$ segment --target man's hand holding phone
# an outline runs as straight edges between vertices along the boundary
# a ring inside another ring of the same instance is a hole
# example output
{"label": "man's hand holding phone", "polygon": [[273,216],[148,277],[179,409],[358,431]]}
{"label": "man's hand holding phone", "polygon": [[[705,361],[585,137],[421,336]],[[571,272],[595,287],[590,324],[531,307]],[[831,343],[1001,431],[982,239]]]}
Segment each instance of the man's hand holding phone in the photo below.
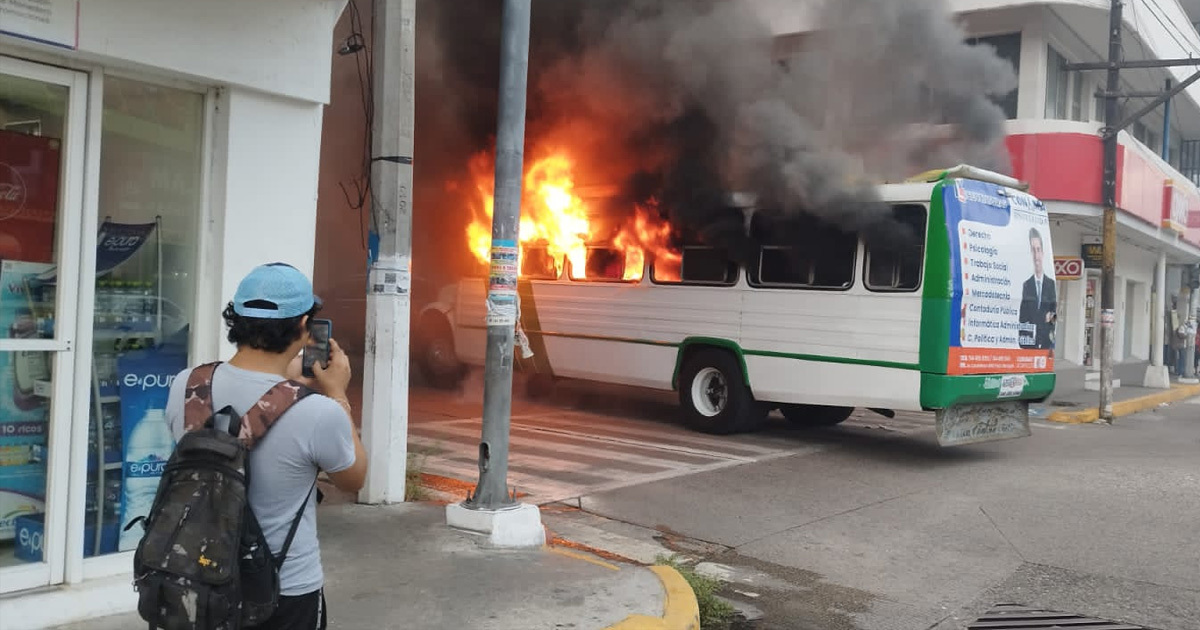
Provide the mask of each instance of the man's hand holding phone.
{"label": "man's hand holding phone", "polygon": [[345,398],[346,392],[352,376],[352,371],[347,355],[332,337],[329,341],[330,349],[330,358],[328,364],[323,367],[320,362],[314,363],[312,367],[314,379],[322,393],[332,398]]}
{"label": "man's hand holding phone", "polygon": [[323,394],[332,398],[344,398],[352,375],[352,370],[349,363],[348,357],[335,339],[329,338],[329,361],[325,366],[319,361],[314,362],[311,367],[313,377],[308,377],[303,374],[304,359],[302,353],[297,355],[289,365],[287,375],[291,379],[317,390]]}

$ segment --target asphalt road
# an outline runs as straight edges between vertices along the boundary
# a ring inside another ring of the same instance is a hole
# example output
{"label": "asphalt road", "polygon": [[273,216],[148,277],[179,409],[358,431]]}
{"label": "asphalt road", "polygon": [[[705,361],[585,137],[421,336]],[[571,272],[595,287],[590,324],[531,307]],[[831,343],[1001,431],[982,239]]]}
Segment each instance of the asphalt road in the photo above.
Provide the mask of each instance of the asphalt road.
{"label": "asphalt road", "polygon": [[1103,618],[1163,630],[1197,630],[1200,617],[1200,404],[1194,401],[1118,420],[1115,425],[1036,426],[1032,438],[952,449],[938,448],[931,431],[890,432],[851,427],[792,434],[798,449],[793,454],[583,495],[577,503],[583,510],[621,524],[665,532],[703,552],[706,569],[731,579],[727,594],[760,608],[765,616],[757,627],[835,630],[946,630],[962,628],[995,604],[1012,603]]}

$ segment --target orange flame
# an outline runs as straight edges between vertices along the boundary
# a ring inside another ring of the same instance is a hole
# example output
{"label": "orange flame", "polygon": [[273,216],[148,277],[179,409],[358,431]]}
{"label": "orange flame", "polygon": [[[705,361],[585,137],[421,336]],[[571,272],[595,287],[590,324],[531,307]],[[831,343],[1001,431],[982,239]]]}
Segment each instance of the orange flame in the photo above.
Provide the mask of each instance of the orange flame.
{"label": "orange flame", "polygon": [[[553,266],[547,270],[557,277],[564,260],[570,263],[572,278],[593,280],[595,275],[614,280],[637,281],[642,279],[648,254],[654,257],[656,280],[678,281],[682,256],[669,245],[671,227],[657,216],[656,208],[638,207],[632,219],[611,239],[601,231],[587,205],[575,190],[574,164],[566,153],[558,152],[533,162],[524,176],[524,198],[520,222],[521,276],[527,276],[524,261],[528,249],[542,249]],[[491,240],[491,225],[494,207],[491,155],[484,153],[472,158],[469,168],[481,205],[476,208],[475,219],[467,228],[468,245],[477,260],[485,265],[489,263]],[[623,266],[610,275],[607,269],[599,274],[590,272],[587,267],[589,245],[595,245],[598,241],[607,241],[607,246],[623,255]]]}

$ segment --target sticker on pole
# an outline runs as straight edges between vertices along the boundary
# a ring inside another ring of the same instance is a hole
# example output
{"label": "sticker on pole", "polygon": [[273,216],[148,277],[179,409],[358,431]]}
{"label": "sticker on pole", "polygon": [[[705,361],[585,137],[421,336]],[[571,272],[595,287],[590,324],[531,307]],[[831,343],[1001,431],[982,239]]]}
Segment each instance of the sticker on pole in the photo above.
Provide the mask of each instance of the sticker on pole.
{"label": "sticker on pole", "polygon": [[404,295],[408,293],[408,288],[411,284],[410,273],[408,266],[403,259],[396,261],[389,261],[393,264],[382,263],[374,266],[368,272],[368,282],[371,294],[376,295]]}
{"label": "sticker on pole", "polygon": [[514,326],[517,322],[517,286],[519,267],[519,249],[515,241],[507,240],[494,240],[492,244],[487,303],[487,326]]}

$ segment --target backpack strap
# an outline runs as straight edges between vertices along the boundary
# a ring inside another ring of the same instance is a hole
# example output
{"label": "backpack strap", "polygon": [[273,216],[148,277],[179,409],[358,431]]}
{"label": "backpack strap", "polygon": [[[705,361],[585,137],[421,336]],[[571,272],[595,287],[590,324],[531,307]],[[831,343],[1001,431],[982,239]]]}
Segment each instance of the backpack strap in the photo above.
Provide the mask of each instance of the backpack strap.
{"label": "backpack strap", "polygon": [[314,391],[302,384],[291,380],[284,380],[275,384],[242,416],[237,436],[248,449],[252,449],[255,443],[262,438],[287,410]]}
{"label": "backpack strap", "polygon": [[212,416],[214,412],[212,404],[212,382],[215,371],[221,362],[215,362],[195,367],[190,373],[185,391],[184,408],[184,425],[185,431],[191,431],[202,428]]}
{"label": "backpack strap", "polygon": [[298,510],[290,526],[289,530],[279,554],[272,555],[277,567],[282,567],[299,526],[311,496],[316,489],[317,481],[315,477],[311,489],[306,495],[305,499]]}

